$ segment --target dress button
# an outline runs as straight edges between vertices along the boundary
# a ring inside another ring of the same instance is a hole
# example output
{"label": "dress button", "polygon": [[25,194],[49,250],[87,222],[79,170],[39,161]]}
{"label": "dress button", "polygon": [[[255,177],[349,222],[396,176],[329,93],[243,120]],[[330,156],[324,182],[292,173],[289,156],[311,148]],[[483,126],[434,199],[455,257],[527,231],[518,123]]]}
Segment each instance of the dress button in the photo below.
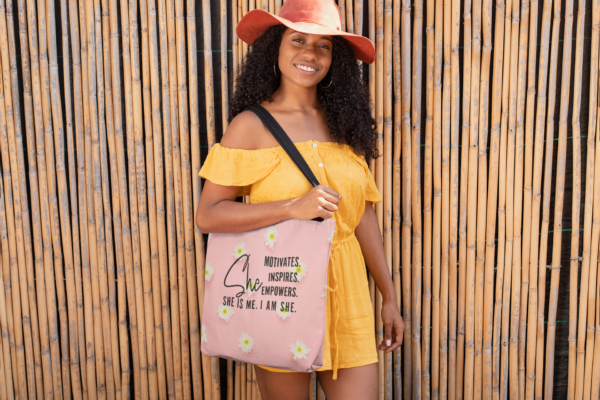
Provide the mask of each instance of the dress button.
{"label": "dress button", "polygon": [[319,163],[319,167],[323,167],[323,164],[321,163]]}
{"label": "dress button", "polygon": [[314,143],[313,146],[314,147],[316,148],[317,147],[317,143]]}

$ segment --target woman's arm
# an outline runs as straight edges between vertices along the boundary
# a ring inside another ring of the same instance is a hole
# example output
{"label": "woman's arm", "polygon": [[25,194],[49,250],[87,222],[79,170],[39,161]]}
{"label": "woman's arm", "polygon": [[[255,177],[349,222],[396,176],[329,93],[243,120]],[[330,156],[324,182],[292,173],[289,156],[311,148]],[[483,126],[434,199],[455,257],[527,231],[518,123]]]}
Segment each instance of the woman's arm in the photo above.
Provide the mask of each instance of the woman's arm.
{"label": "woman's arm", "polygon": [[355,230],[355,234],[360,244],[363,255],[369,271],[373,278],[383,297],[382,318],[384,325],[384,343],[379,344],[379,349],[388,353],[394,350],[402,344],[404,330],[405,326],[398,309],[396,294],[386,258],[376,215],[371,202],[367,201],[364,213],[359,224]]}

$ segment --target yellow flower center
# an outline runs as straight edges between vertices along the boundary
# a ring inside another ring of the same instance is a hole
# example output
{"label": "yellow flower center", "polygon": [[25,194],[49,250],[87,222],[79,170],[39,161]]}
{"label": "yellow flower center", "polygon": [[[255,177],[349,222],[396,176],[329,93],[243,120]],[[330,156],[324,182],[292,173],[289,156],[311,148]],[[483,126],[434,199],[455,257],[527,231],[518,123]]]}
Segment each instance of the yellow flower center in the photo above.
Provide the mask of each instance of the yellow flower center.
{"label": "yellow flower center", "polygon": [[275,236],[272,232],[269,237],[270,237],[271,241],[272,239],[273,241]]}
{"label": "yellow flower center", "polygon": [[296,273],[301,273],[302,271],[302,267],[298,266],[297,268],[296,266]]}
{"label": "yellow flower center", "polygon": [[249,340],[247,339],[245,339],[244,342],[245,345],[249,345]]}
{"label": "yellow flower center", "polygon": [[205,270],[205,275],[209,275],[210,274],[209,270]]}
{"label": "yellow flower center", "polygon": [[298,353],[302,352],[302,348],[300,347],[298,347],[297,350]]}
{"label": "yellow flower center", "polygon": [[225,309],[223,311],[224,316],[225,315],[229,312]]}

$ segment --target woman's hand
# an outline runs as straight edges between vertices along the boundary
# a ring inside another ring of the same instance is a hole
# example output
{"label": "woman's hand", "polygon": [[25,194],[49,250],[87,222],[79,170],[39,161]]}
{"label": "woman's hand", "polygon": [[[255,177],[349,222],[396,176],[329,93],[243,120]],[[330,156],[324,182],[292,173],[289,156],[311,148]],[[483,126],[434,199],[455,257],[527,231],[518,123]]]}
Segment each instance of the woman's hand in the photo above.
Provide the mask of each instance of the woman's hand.
{"label": "woman's hand", "polygon": [[403,341],[403,334],[405,329],[405,325],[395,301],[388,300],[384,300],[381,312],[381,316],[384,326],[384,339],[378,347],[379,349],[389,353],[393,351],[401,345]]}
{"label": "woman's hand", "polygon": [[311,220],[318,217],[326,219],[331,218],[338,209],[338,204],[342,197],[335,190],[323,185],[315,186],[310,192],[298,198],[291,201],[289,213],[290,218],[302,220]]}

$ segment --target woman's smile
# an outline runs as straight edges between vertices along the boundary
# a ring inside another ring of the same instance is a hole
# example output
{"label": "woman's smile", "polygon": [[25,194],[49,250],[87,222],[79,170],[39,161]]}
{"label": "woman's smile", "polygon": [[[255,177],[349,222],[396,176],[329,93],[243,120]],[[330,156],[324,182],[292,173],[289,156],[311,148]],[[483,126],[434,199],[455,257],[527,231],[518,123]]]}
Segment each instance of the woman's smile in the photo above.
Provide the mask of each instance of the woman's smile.
{"label": "woman's smile", "polygon": [[313,75],[319,71],[319,69],[313,67],[306,64],[292,64],[302,73],[308,75]]}

